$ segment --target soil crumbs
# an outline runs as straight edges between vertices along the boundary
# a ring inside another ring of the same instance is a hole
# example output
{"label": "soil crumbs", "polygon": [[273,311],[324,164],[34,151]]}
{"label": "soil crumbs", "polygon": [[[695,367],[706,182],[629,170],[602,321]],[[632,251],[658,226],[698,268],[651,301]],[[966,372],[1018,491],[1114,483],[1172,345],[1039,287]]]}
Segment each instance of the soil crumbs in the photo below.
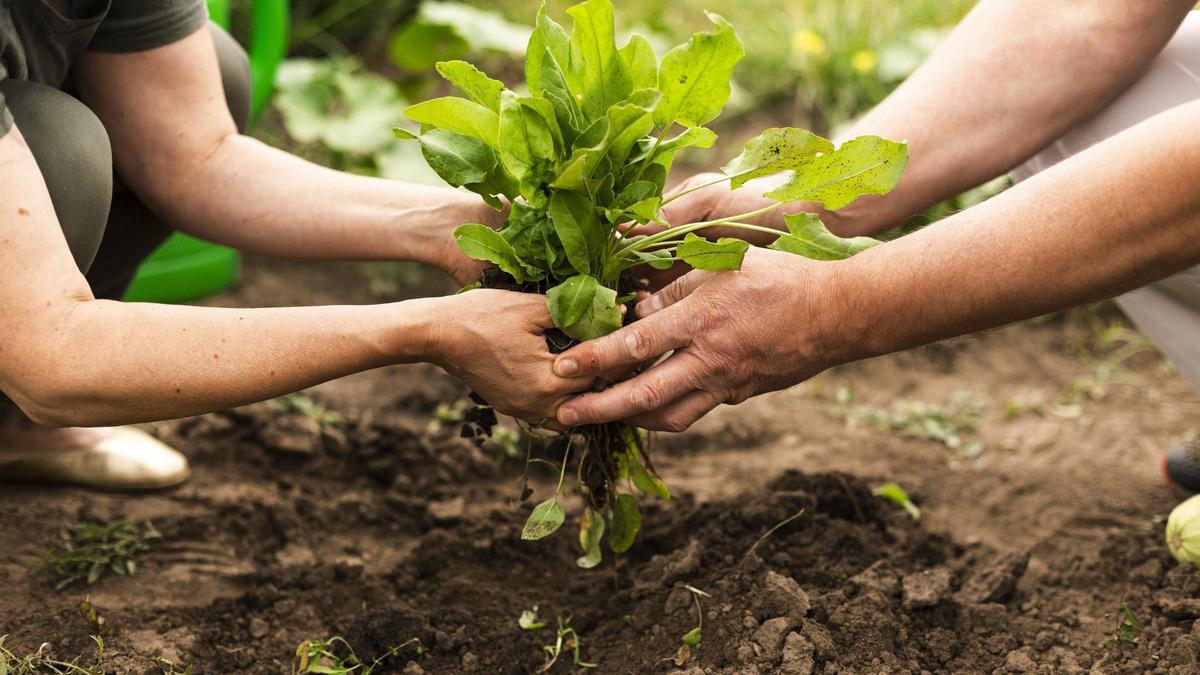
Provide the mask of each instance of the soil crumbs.
{"label": "soil crumbs", "polygon": [[[885,405],[898,399],[943,400],[966,382],[998,401],[1014,392],[1053,395],[1090,368],[1063,354],[1067,327],[1018,326],[974,339],[838,369],[809,386],[720,411],[685,435],[661,439],[655,459],[676,496],[669,503],[642,500],[643,532],[629,553],[587,572],[576,568],[578,504],[569,504],[564,530],[538,543],[519,539],[529,503],[520,504],[522,461],[427,426],[436,407],[466,395],[455,383],[426,366],[383,371],[329,385],[312,395],[319,407],[266,404],[153,426],[155,433],[187,452],[195,472],[189,484],[164,494],[125,495],[20,485],[0,485],[0,631],[5,647],[23,655],[48,642],[45,653],[91,665],[97,658],[93,634],[104,638],[97,673],[292,673],[298,644],[341,636],[376,673],[680,673],[687,674],[1004,672],[1200,673],[1200,572],[1175,564],[1163,543],[1161,516],[1175,503],[1156,482],[1153,458],[1200,419],[1200,400],[1153,357],[1125,364],[1142,382],[1081,403],[1082,415],[1064,409],[1005,422],[990,412],[977,432],[987,449],[971,457],[933,442],[847,427],[832,391],[850,386],[863,404]],[[38,564],[60,531],[79,521],[151,521],[163,535],[132,577],[112,576],[57,592]],[[923,509],[921,523],[871,491],[886,480],[901,481]],[[548,467],[533,474],[536,502],[553,489]],[[529,609],[544,627],[525,631],[517,618]],[[551,666],[560,621],[568,628]]]}

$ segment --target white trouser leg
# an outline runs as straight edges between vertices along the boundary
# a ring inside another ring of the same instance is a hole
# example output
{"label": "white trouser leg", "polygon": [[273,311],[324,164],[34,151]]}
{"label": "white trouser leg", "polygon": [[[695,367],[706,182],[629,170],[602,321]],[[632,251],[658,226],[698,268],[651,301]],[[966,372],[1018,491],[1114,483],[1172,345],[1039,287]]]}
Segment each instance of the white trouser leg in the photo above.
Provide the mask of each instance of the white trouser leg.
{"label": "white trouser leg", "polygon": [[[1023,180],[1092,145],[1171,108],[1200,99],[1200,12],[1192,12],[1172,40],[1142,78],[1093,118],[1081,124],[1012,173],[1014,180]],[[1200,390],[1200,266],[1132,292],[1117,299],[1118,304],[1140,330],[1153,340],[1165,355],[1196,388]],[[1181,129],[1179,133],[1200,133],[1200,130]]]}

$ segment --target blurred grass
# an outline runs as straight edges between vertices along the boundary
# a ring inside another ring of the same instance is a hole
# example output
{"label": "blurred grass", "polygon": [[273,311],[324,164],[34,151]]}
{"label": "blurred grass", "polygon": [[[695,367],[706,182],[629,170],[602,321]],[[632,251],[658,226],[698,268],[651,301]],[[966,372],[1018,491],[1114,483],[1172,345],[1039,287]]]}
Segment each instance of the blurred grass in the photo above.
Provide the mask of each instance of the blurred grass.
{"label": "blurred grass", "polygon": [[[721,14],[734,25],[746,46],[747,56],[736,75],[743,97],[734,103],[733,115],[770,107],[782,123],[828,131],[830,127],[848,121],[881,100],[915,68],[936,42],[970,10],[976,0],[792,0],[615,0],[620,29],[648,32],[660,38],[661,46],[669,47],[710,26],[704,15],[705,10]],[[514,21],[530,22],[537,4],[528,0],[466,0],[471,4],[500,11]],[[549,0],[548,7],[554,15],[561,17],[574,0]]]}

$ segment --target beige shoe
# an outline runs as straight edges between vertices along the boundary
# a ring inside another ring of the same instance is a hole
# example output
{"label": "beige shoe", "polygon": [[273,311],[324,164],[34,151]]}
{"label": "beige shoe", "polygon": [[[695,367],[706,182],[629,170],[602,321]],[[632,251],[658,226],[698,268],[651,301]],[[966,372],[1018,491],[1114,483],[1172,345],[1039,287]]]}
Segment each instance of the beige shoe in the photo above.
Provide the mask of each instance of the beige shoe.
{"label": "beige shoe", "polygon": [[64,483],[105,490],[146,490],[167,488],[180,484],[188,478],[190,471],[186,458],[177,451],[138,429],[131,427],[120,427],[108,429],[87,430],[90,442],[85,446],[65,449],[29,450],[0,447],[0,480],[18,482]]}

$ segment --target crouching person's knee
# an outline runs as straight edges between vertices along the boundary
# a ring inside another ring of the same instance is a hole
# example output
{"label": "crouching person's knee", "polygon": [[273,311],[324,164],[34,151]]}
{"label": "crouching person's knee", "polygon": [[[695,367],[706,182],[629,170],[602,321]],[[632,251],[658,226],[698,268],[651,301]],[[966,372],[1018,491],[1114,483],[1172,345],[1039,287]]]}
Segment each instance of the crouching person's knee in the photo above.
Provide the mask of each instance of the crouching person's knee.
{"label": "crouching person's knee", "polygon": [[6,80],[0,83],[5,101],[43,176],[65,236],[75,260],[82,273],[90,268],[102,241],[109,213],[113,188],[113,158],[108,134],[98,117],[80,101],[48,86],[20,80]]}

